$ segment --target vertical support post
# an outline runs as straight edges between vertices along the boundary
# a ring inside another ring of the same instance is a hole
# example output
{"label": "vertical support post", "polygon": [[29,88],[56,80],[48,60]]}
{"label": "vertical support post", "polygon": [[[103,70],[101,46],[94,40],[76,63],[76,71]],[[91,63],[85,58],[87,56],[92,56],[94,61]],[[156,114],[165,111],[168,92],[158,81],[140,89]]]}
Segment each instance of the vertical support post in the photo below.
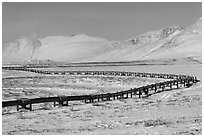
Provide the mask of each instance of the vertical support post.
{"label": "vertical support post", "polygon": [[98,103],[100,100],[100,95],[96,96],[98,97]]}
{"label": "vertical support post", "polygon": [[170,80],[170,89],[172,89],[172,82]]}
{"label": "vertical support post", "polygon": [[163,92],[165,88],[165,84],[162,84],[162,90]]}
{"label": "vertical support post", "polygon": [[178,80],[176,81],[177,89],[179,88],[179,84]]}
{"label": "vertical support post", "polygon": [[195,76],[194,84],[195,83],[197,82],[197,77]]}
{"label": "vertical support post", "polygon": [[141,98],[141,90],[139,88],[139,98]]}
{"label": "vertical support post", "polygon": [[115,101],[115,93],[113,93],[113,98]]}
{"label": "vertical support post", "polygon": [[19,111],[19,100],[17,100],[17,111]]}
{"label": "vertical support post", "polygon": [[29,104],[30,102],[30,111],[32,111],[32,101],[30,100]]}
{"label": "vertical support post", "polygon": [[56,106],[56,102],[54,100],[54,108]]}
{"label": "vertical support post", "polygon": [[126,98],[128,98],[128,91],[126,94]]}
{"label": "vertical support post", "polygon": [[68,107],[68,98],[66,96],[66,104]]}
{"label": "vertical support post", "polygon": [[118,90],[117,92],[117,100],[118,98]]}
{"label": "vertical support post", "polygon": [[91,98],[92,104],[94,101],[94,96],[92,94]]}
{"label": "vertical support post", "polygon": [[190,84],[190,80],[188,78],[187,83],[189,87]]}
{"label": "vertical support post", "polygon": [[156,94],[157,90],[157,84],[155,84],[155,90],[154,88]]}
{"label": "vertical support post", "polygon": [[93,101],[92,95],[91,94],[89,101],[90,101],[91,104]]}
{"label": "vertical support post", "polygon": [[103,94],[101,94],[102,96],[102,101],[104,101]]}
{"label": "vertical support post", "polygon": [[147,94],[146,91],[147,88],[145,87],[143,87],[143,93],[145,93],[145,96]]}
{"label": "vertical support post", "polygon": [[147,86],[146,91],[146,95],[150,94],[149,93],[149,86]]}
{"label": "vertical support post", "polygon": [[132,97],[132,93],[133,95],[132,91],[133,92],[131,87],[131,99]]}
{"label": "vertical support post", "polygon": [[197,80],[196,76],[194,77],[192,77],[192,82],[195,83],[196,83],[196,78]]}

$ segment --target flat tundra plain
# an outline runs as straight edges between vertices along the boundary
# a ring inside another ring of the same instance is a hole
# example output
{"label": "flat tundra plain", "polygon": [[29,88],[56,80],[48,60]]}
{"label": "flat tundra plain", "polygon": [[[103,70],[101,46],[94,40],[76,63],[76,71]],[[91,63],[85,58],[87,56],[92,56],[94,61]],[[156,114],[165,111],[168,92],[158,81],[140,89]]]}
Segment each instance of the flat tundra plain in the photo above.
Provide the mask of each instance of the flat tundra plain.
{"label": "flat tundra plain", "polygon": [[[202,135],[202,64],[184,65],[175,65],[146,65],[124,66],[77,67],[55,68],[39,68],[37,69],[50,70],[85,70],[110,71],[149,72],[171,74],[180,74],[196,76],[201,81],[188,88],[184,88],[166,91],[142,98],[134,97],[132,98],[90,103],[86,103],[82,101],[70,102],[68,106],[59,106],[53,107],[53,103],[45,103],[33,105],[33,111],[25,110],[21,109],[17,112],[15,107],[10,107],[2,108],[2,135],[35,134],[39,135],[46,134],[58,135],[65,134],[75,134],[114,135],[112,134],[128,135],[132,134],[137,135],[159,135],[195,135]],[[91,76],[45,75],[28,72],[24,72],[7,70],[3,70],[2,75],[2,100],[11,100],[23,97],[33,98],[62,95],[81,95],[103,93],[120,91],[162,81],[165,79],[123,77],[119,76]],[[9,77],[23,77],[26,76],[43,76],[41,77],[33,78],[5,79]]]}

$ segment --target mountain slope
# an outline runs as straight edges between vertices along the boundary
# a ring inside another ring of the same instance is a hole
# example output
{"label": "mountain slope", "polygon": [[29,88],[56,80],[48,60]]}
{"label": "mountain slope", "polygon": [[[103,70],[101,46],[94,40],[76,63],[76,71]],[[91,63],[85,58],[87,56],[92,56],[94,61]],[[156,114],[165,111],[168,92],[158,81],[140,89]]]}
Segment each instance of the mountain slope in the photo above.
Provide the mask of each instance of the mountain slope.
{"label": "mountain slope", "polygon": [[197,22],[192,25],[188,27],[180,34],[167,41],[157,49],[153,50],[153,51],[148,53],[143,57],[144,59],[163,58],[173,58],[177,59],[186,58],[193,58],[199,60],[201,63],[202,51],[202,21],[200,18]]}
{"label": "mountain slope", "polygon": [[[175,59],[180,60],[188,58],[191,59],[197,60],[198,62],[202,62],[202,19],[199,19],[198,21],[186,28],[179,27],[178,25],[175,25],[162,30],[153,31],[142,34],[135,38],[134,38],[127,40],[130,43],[135,46],[127,46],[128,44],[127,45],[126,43],[126,48],[118,48],[105,53],[105,54],[97,56],[94,59],[96,61],[120,61],[153,60],[173,60]],[[88,59],[88,61],[92,61],[93,59]]]}
{"label": "mountain slope", "polygon": [[27,62],[30,60],[50,60],[58,62],[70,63],[75,62],[108,62],[127,61],[150,60],[167,60],[189,58],[197,60],[201,63],[202,51],[202,19],[199,19],[198,21],[186,28],[181,27],[177,25],[158,30],[147,32],[140,35],[127,40],[115,41],[109,41],[105,39],[101,38],[90,36],[86,34],[81,34],[73,36],[51,36],[44,38],[37,39],[36,37],[29,37],[31,38],[22,37],[15,41],[3,44],[3,63],[8,62]]}
{"label": "mountain slope", "polygon": [[[78,34],[80,35],[72,36],[51,36],[37,40],[30,39],[25,37],[19,39],[13,42],[10,42],[3,45],[3,62],[22,62],[31,60],[35,59],[42,60],[51,60],[63,62],[71,62],[78,59],[90,56],[92,52],[97,51],[97,48],[102,44],[106,43],[108,41],[105,39],[89,36],[86,34]],[[36,47],[36,41],[39,41],[41,46]]]}

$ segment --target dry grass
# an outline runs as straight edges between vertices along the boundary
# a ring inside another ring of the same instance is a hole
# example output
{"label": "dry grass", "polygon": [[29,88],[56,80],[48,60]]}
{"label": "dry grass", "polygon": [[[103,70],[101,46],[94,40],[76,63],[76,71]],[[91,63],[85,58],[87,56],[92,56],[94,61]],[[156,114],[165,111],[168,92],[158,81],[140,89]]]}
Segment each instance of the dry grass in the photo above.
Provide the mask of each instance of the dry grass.
{"label": "dry grass", "polygon": [[[2,109],[3,113],[2,118],[2,134],[6,135],[11,134],[17,135],[18,134],[67,134],[100,134],[118,134],[164,134],[162,135],[173,134],[180,135],[191,134],[202,135],[202,117],[197,117],[202,115],[202,88],[192,89],[188,88],[188,90],[179,91],[172,91],[176,94],[172,94],[168,99],[164,100],[166,98],[159,98],[169,92],[158,93],[147,98],[138,99],[134,98],[115,100],[104,102],[96,102],[92,104],[86,104],[83,102],[70,102],[68,106],[58,107],[52,108],[53,103],[49,104],[45,104],[41,106],[37,104],[33,111],[25,110],[28,112],[24,113],[23,110],[16,112],[16,107],[12,107],[7,109]],[[185,66],[182,70],[177,66],[170,65],[162,66],[147,66],[143,67],[139,66],[125,67],[115,67],[115,70],[149,72],[153,71],[161,73],[187,74],[191,75],[198,74],[201,72],[197,68],[193,69]],[[52,96],[61,91],[57,90],[53,90],[52,84],[60,85],[65,84],[70,84],[68,80],[70,80],[68,77],[64,79],[51,78],[37,79],[33,80],[33,84],[28,86],[46,86],[44,87],[50,86],[51,90],[41,90],[41,92],[31,92],[37,95],[41,94],[40,96],[52,94]],[[122,80],[116,79],[115,84],[123,84],[132,88],[138,86],[133,82],[131,86],[131,79]],[[88,90],[81,90],[78,85],[72,85],[76,90],[66,90],[66,93],[77,92],[82,92]],[[114,84],[112,77],[107,83],[101,83],[104,87],[112,86],[107,84],[109,83]],[[24,83],[16,83],[19,85],[15,85],[12,81],[10,87],[22,85],[26,85],[25,81],[21,81]],[[10,94],[13,99],[16,91],[17,94],[22,91],[13,90]],[[103,91],[104,92],[110,91],[110,88],[97,90],[93,92]],[[105,70],[114,70],[114,67],[104,67]],[[91,85],[95,88],[98,88],[101,84],[97,85]],[[83,79],[83,81],[88,83],[89,79]],[[103,70],[100,68],[91,68],[94,69]],[[24,92],[29,96],[32,94]],[[100,81],[107,81],[105,78]],[[3,90],[3,94],[8,92]],[[36,108],[44,108],[40,110]],[[63,89],[63,86],[59,87]],[[61,92],[63,95],[65,92]],[[9,82],[7,81],[8,86]]]}

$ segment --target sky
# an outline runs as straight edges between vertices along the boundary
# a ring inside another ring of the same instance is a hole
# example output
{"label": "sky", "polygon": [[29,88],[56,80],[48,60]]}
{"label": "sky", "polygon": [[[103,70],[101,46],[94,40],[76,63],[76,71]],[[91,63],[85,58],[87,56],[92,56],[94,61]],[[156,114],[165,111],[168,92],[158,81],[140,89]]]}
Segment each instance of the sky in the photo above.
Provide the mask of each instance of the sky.
{"label": "sky", "polygon": [[93,3],[84,2],[76,3],[72,3],[68,2],[64,3],[32,2],[34,3],[28,2],[29,3],[21,2],[16,3],[12,2],[3,2],[2,7],[2,41],[5,42],[11,41],[18,38],[22,36],[31,36],[34,32],[37,36],[37,38],[42,38],[47,36],[66,35],[74,35],[84,33],[94,36],[104,38],[110,40],[122,40],[134,37],[142,33],[149,31],[165,28],[176,24],[181,26],[186,27],[192,24],[202,16],[202,2],[193,2],[177,3],[179,2],[167,3],[168,2],[162,3],[157,2],[149,3],[151,2],[145,3],[138,2],[126,3],[97,3],[99,2]]}

